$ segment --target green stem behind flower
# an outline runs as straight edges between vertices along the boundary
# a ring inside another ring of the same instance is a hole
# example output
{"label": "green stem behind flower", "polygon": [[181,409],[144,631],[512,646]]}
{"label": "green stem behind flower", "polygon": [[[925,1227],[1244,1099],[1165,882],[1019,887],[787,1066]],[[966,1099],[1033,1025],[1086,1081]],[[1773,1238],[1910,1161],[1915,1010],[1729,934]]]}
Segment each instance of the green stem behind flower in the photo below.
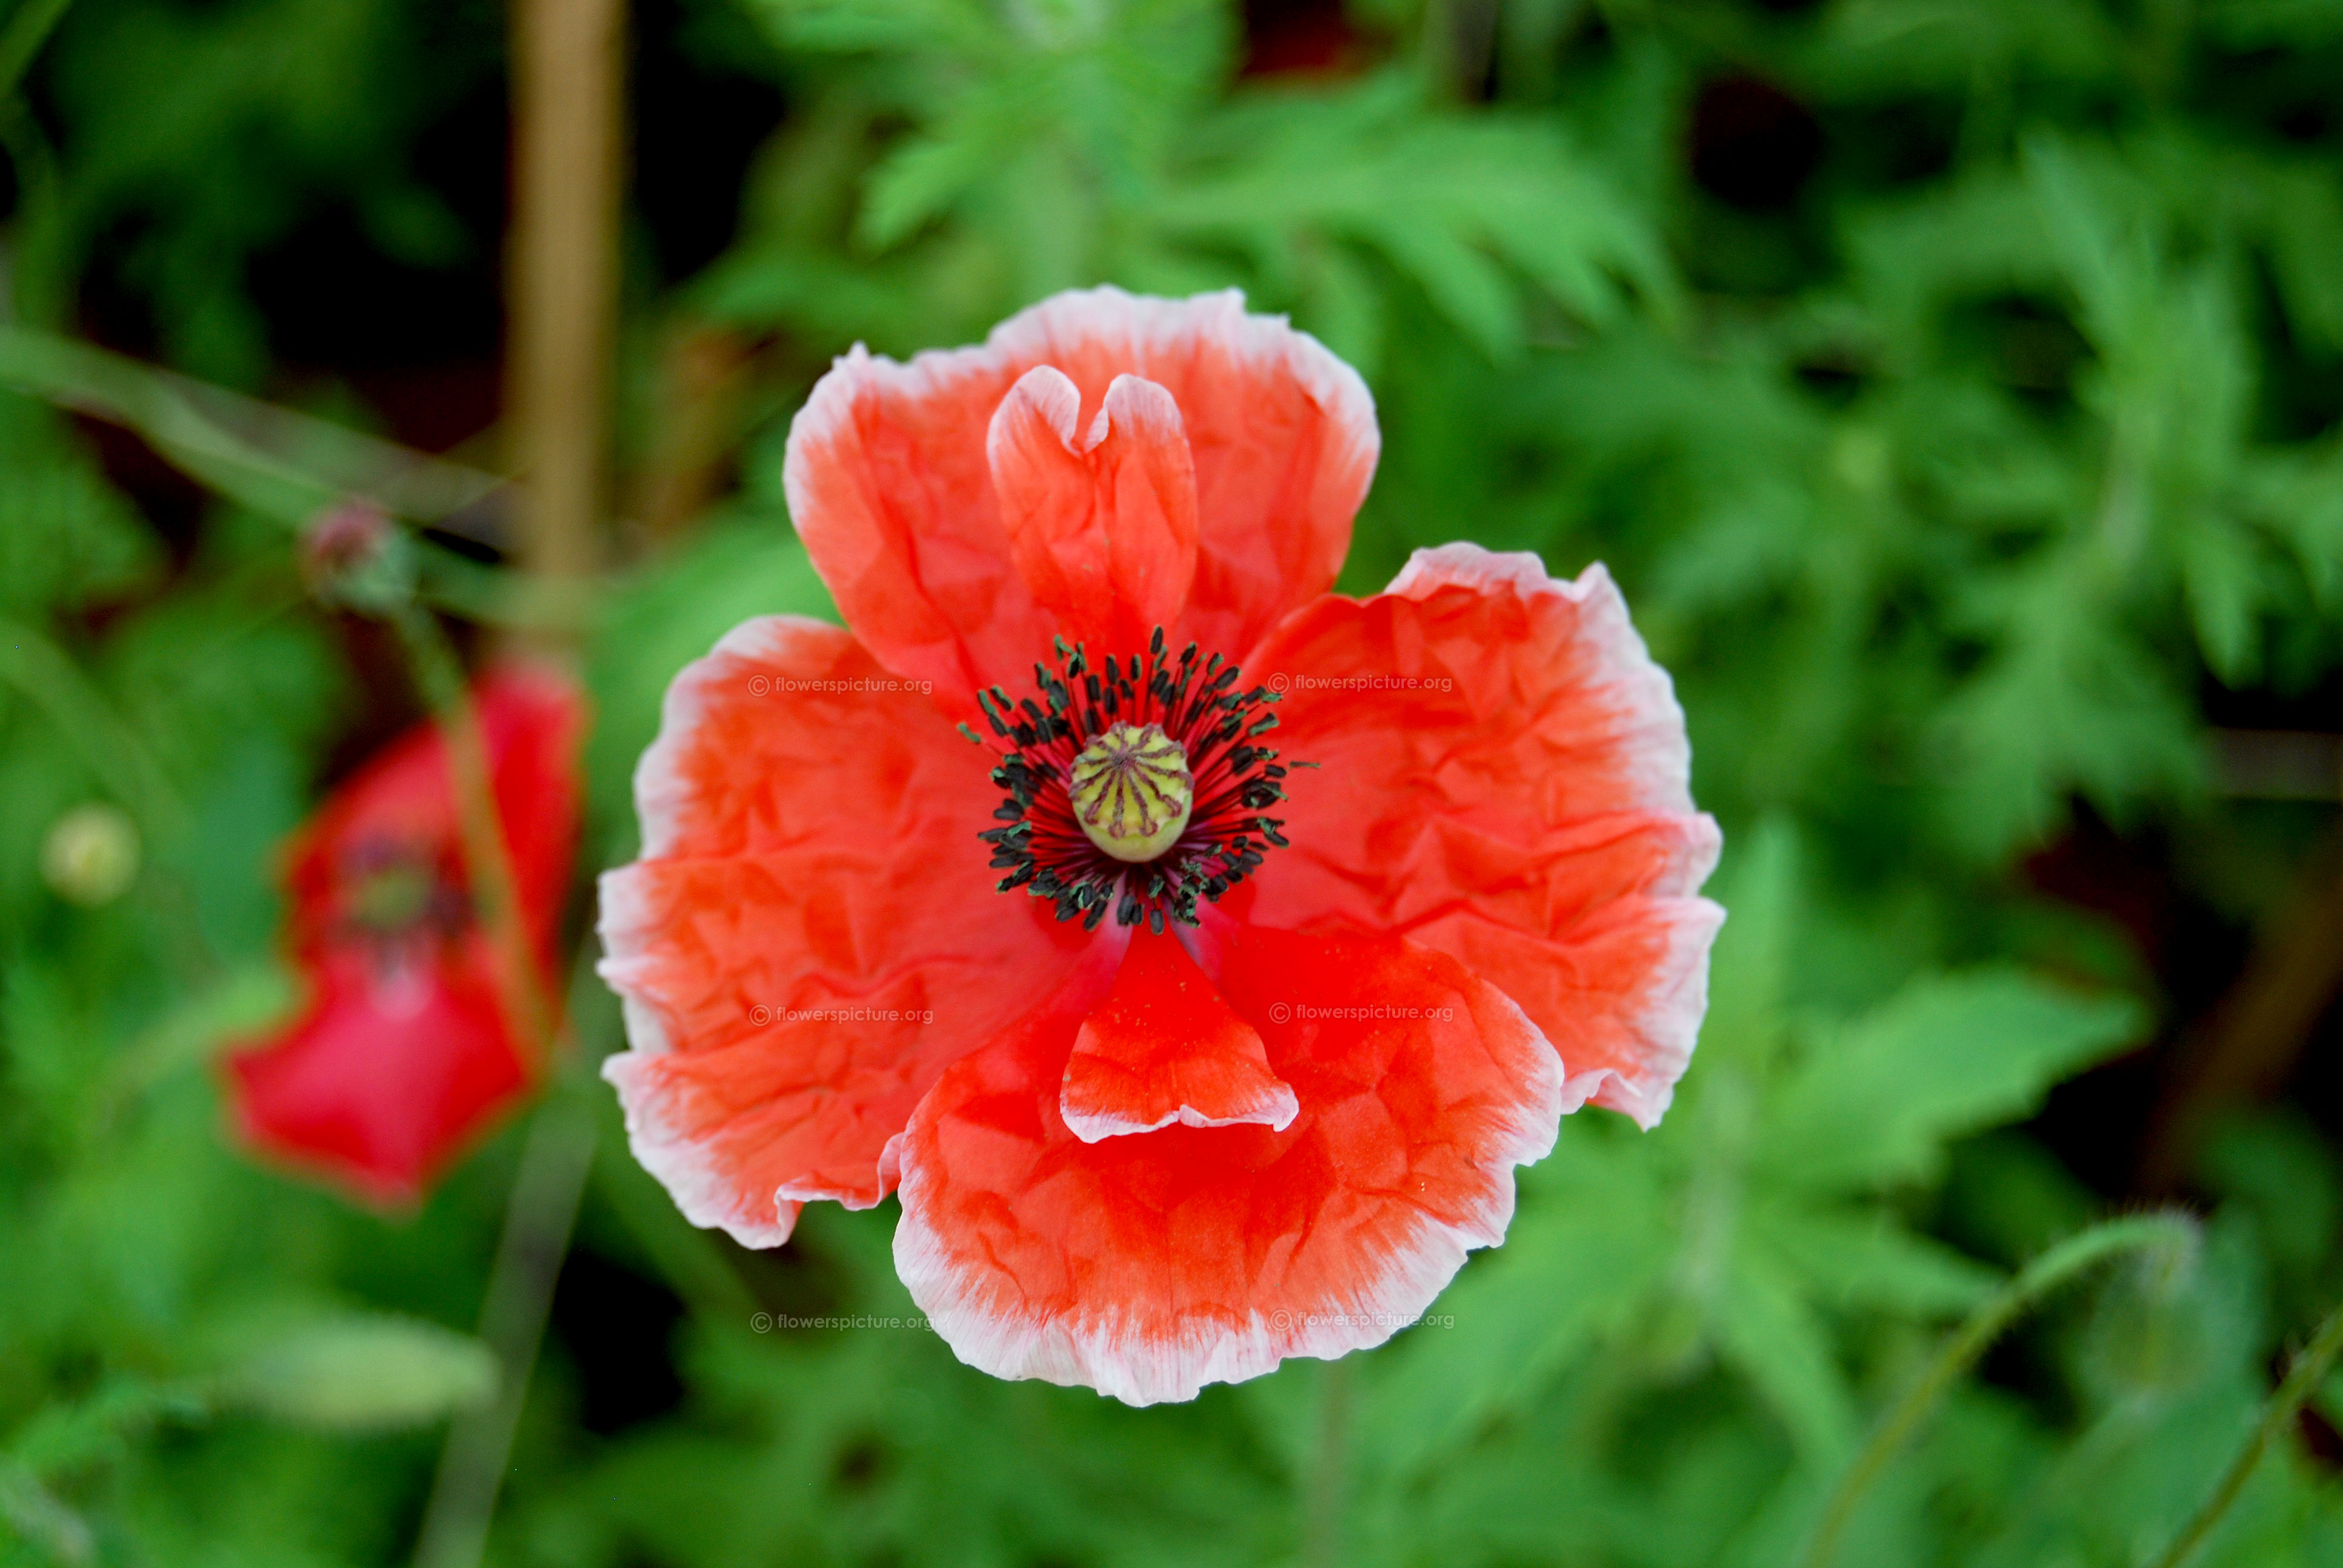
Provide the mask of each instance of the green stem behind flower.
{"label": "green stem behind flower", "polygon": [[1353,1390],[1352,1362],[1345,1357],[1327,1362],[1319,1371],[1317,1418],[1305,1493],[1303,1561],[1306,1568],[1341,1568],[1349,1464],[1349,1432]]}
{"label": "green stem behind flower", "polygon": [[265,517],[297,528],[322,508],[348,498],[367,498],[396,516],[436,522],[480,501],[505,483],[501,477],[406,448],[296,410],[280,407],[50,332],[0,321],[0,381],[46,401],[134,430],[168,461],[207,487]]}
{"label": "green stem behind flower", "polygon": [[479,1334],[498,1356],[503,1378],[496,1400],[451,1426],[417,1539],[415,1568],[478,1568],[503,1480],[592,1159],[596,1141],[592,1117],[578,1092],[558,1092],[539,1110],[528,1132],[481,1312]]}
{"label": "green stem behind flower", "polygon": [[468,880],[508,981],[504,999],[508,1019],[537,1071],[544,1071],[553,1058],[553,1022],[539,975],[535,946],[522,916],[509,849],[496,803],[490,765],[478,712],[456,653],[429,611],[408,600],[388,610],[417,682],[444,735]]}
{"label": "green stem behind flower", "polygon": [[2177,1213],[2158,1213],[2106,1221],[2070,1238],[2042,1254],[1973,1312],[1923,1376],[1883,1421],[1835,1485],[1802,1558],[1805,1568],[1827,1568],[1856,1504],[1948,1389],[2010,1325],[2048,1296],[2102,1262],[2126,1253],[2186,1249],[2194,1245],[2197,1234],[2195,1221]]}
{"label": "green stem behind flower", "polygon": [[[31,327],[0,320],[0,384],[136,433],[166,460],[206,488],[262,517],[297,530],[325,508],[351,498],[369,502],[394,516],[464,531],[451,521],[506,485],[505,478],[394,445],[301,412],[268,404]],[[591,622],[596,586],[588,578],[552,579],[479,564],[420,537],[421,597],[469,621],[543,632],[555,640],[576,638]],[[35,194],[55,181],[36,125],[17,106],[0,102],[0,143],[15,157],[20,186]],[[33,317],[48,314],[19,298],[19,308]],[[20,216],[15,238],[20,253],[28,245]],[[19,266],[19,295],[31,284]]]}
{"label": "green stem behind flower", "polygon": [[2294,1360],[2288,1375],[2265,1409],[2264,1415],[2210,1496],[2150,1568],[2180,1568],[2236,1500],[2280,1432],[2295,1421],[2303,1404],[2323,1381],[2343,1349],[2343,1307],[2338,1307],[2327,1318],[2308,1347]]}

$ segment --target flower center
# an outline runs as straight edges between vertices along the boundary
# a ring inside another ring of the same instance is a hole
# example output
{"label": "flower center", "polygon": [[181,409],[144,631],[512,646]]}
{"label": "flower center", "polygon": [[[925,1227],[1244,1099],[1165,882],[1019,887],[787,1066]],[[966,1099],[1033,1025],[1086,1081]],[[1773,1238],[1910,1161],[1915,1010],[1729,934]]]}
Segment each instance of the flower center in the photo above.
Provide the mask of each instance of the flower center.
{"label": "flower center", "polygon": [[462,927],[468,910],[462,890],[449,883],[417,847],[370,837],[348,848],[340,858],[338,882],[340,920],[347,930],[365,939],[403,939],[427,929],[449,934]]}
{"label": "flower center", "polygon": [[[1091,663],[1087,649],[1057,641],[1058,668],[1035,664],[1036,698],[1016,700],[998,685],[978,695],[1001,758],[990,778],[1009,794],[993,816],[1001,825],[979,835],[993,846],[992,867],[1008,872],[997,888],[1055,900],[1059,920],[1082,917],[1086,929],[1096,929],[1111,908],[1121,925],[1146,924],[1160,935],[1170,920],[1196,925],[1198,900],[1215,900],[1261,864],[1267,847],[1283,847],[1282,819],[1260,814],[1285,798],[1275,750],[1252,743],[1278,721],[1266,709],[1279,698],[1265,688],[1240,689],[1238,668],[1190,645],[1173,659],[1159,627],[1147,651]],[[965,724],[962,731],[980,745],[984,739]]]}
{"label": "flower center", "polygon": [[1142,727],[1118,721],[1075,757],[1071,771],[1070,796],[1078,819],[1090,840],[1115,860],[1140,862],[1152,860],[1176,841],[1191,819],[1194,785],[1184,749],[1154,722]]}
{"label": "flower center", "polygon": [[354,880],[347,891],[347,907],[353,924],[374,931],[397,931],[418,924],[429,911],[436,890],[435,879],[427,869],[412,862],[386,865]]}

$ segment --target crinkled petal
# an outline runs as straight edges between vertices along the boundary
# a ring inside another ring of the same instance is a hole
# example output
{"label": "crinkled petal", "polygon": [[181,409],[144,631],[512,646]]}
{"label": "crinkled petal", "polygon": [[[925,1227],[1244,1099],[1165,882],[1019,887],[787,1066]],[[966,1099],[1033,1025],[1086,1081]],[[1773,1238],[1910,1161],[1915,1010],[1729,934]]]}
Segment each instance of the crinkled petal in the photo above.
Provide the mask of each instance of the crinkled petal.
{"label": "crinkled petal", "polygon": [[1026,373],[1002,401],[990,426],[988,444],[991,476],[1014,562],[1024,583],[1069,639],[1100,649],[1144,647],[1154,626],[1176,624],[1192,584],[1197,551],[1197,498],[1192,463],[1178,407],[1165,389],[1133,375],[1116,377],[1087,436],[1077,434],[1081,393],[1064,374],[1046,365]]}
{"label": "crinkled petal", "polygon": [[603,1065],[624,1103],[636,1157],[666,1183],[688,1218],[757,1246],[785,1241],[800,1201],[822,1197],[865,1208],[886,1195],[880,1157],[943,1069],[1056,989],[1094,942],[1053,920],[1046,902],[999,896],[978,832],[1001,801],[986,753],[957,734],[920,693],[883,670],[845,631],[809,619],[774,617],[744,624],[679,677],[668,694],[662,731],[636,774],[644,858],[602,878],[603,974],[624,999],[631,1047]]}
{"label": "crinkled petal", "polygon": [[1086,1141],[1154,1131],[1175,1123],[1209,1127],[1255,1122],[1282,1130],[1299,1111],[1294,1091],[1270,1070],[1262,1037],[1230,1008],[1173,934],[1134,930],[1111,991],[1082,1023],[1062,1080],[1060,1112],[1070,1128]]}
{"label": "crinkled petal", "polygon": [[1362,601],[1328,597],[1288,619],[1257,654],[1247,674],[1286,691],[1276,739],[1284,757],[1320,764],[1291,777],[1290,849],[1274,855],[1230,906],[1263,923],[1298,927],[1326,920],[1393,931],[1455,957],[1517,1000],[1562,1053],[1572,1106],[1589,1100],[1655,1124],[1689,1060],[1705,1004],[1708,950],[1724,911],[1695,894],[1715,862],[1720,839],[1712,819],[1693,809],[1684,724],[1666,674],[1650,660],[1609,576],[1597,565],[1573,582],[1550,579],[1536,558],[1454,545],[1417,553],[1386,594]]}
{"label": "crinkled petal", "polygon": [[1070,429],[1090,430],[1116,378],[1129,374],[1161,387],[1176,404],[1192,457],[1198,507],[1195,568],[1178,634],[1239,658],[1282,616],[1333,583],[1380,448],[1371,398],[1354,371],[1281,318],[1247,315],[1235,291],[1177,301],[1138,297],[1107,287],[1061,294],[1001,324],[980,347],[922,353],[905,365],[854,349],[819,383],[791,427],[785,477],[793,518],[814,562],[857,636],[893,672],[935,682],[937,701],[954,718],[975,718],[975,691],[996,681],[1019,689],[1061,625],[1017,569],[992,479],[986,439],[997,410],[1018,380],[1037,367],[1052,366],[1071,380],[1081,399]]}
{"label": "crinkled petal", "polygon": [[1387,938],[1247,930],[1233,933],[1220,955],[1220,994],[1264,1040],[1270,1068],[1297,1091],[1300,1114],[1287,1126],[1185,1127],[1084,1143],[1061,1120],[1058,1086],[1092,993],[1071,990],[947,1072],[918,1111],[900,1147],[902,1214],[894,1242],[899,1273],[961,1360],[1000,1376],[1087,1385],[1134,1404],[1191,1399],[1204,1383],[1256,1377],[1292,1354],[1329,1358],[1380,1342],[1424,1310],[1473,1248],[1499,1242],[1513,1210],[1513,1168],[1551,1150],[1563,1100],[1555,1055],[1518,1007],[1449,958]]}

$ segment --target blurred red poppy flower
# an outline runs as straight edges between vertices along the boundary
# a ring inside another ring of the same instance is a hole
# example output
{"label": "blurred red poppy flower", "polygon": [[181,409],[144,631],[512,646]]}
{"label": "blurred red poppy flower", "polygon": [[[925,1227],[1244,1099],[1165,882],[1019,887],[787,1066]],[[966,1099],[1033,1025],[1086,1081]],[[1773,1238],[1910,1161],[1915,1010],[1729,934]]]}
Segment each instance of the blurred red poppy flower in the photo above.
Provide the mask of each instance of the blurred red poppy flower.
{"label": "blurred red poppy flower", "polygon": [[1590,1100],[1655,1122],[1694,1048],[1718,909],[1695,896],[1718,851],[1715,825],[1692,807],[1683,716],[1601,567],[1555,581],[1535,558],[1454,545],[1419,553],[1383,595],[1331,596],[1380,445],[1366,387],[1315,341],[1222,294],[1174,303],[1103,290],[1060,296],[1000,327],[984,347],[894,363],[854,350],[819,384],[790,433],[786,479],[795,522],[850,629],[786,617],[744,624],[678,678],[636,781],[644,853],[602,880],[603,972],[625,999],[632,1049],[607,1060],[639,1156],[694,1220],[756,1246],[780,1242],[807,1200],[870,1207],[900,1186],[898,1270],[960,1357],[995,1374],[1086,1384],[1141,1404],[1380,1342],[1425,1307],[1474,1247],[1499,1242],[1513,1208],[1513,1169],[1550,1149],[1560,1114]]}
{"label": "blurred red poppy flower", "polygon": [[[412,1205],[451,1159],[526,1096],[538,1081],[541,1047],[517,1036],[508,1003],[510,979],[497,944],[476,918],[461,849],[458,815],[442,734],[428,723],[404,734],[346,783],[286,845],[284,885],[291,906],[287,943],[308,989],[304,1009],[277,1035],[230,1056],[226,1066],[235,1125],[242,1141],[261,1153],[324,1177],[379,1207]],[[548,974],[579,819],[578,751],[584,723],[583,699],[568,680],[542,669],[510,668],[486,676],[474,694],[528,940]]]}

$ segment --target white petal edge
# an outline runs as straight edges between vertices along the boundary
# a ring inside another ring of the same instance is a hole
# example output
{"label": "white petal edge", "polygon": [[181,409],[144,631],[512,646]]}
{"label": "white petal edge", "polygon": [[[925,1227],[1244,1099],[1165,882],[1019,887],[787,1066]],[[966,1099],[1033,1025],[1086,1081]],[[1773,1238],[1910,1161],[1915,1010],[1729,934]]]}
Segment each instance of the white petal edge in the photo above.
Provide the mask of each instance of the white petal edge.
{"label": "white petal edge", "polygon": [[1710,957],[1715,934],[1726,919],[1726,910],[1709,899],[1664,900],[1675,909],[1668,955],[1659,968],[1660,980],[1651,988],[1638,1030],[1653,1047],[1652,1071],[1641,1078],[1632,1078],[1614,1068],[1602,1068],[1565,1078],[1565,1101],[1570,1111],[1590,1102],[1627,1115],[1646,1131],[1657,1126],[1673,1102],[1675,1089],[1691,1060],[1706,1009]]}
{"label": "white petal edge", "polygon": [[1594,644],[1619,700],[1644,740],[1635,778],[1648,809],[1693,817],[1699,839],[1679,877],[1680,894],[1653,899],[1672,910],[1670,944],[1636,1027],[1650,1046],[1653,1071],[1639,1079],[1608,1067],[1565,1078],[1565,1106],[1572,1111],[1589,1102],[1626,1114],[1646,1131],[1660,1122],[1691,1060],[1706,1008],[1710,950],[1727,911],[1710,900],[1692,896],[1715,869],[1723,838],[1712,816],[1695,810],[1689,787],[1691,755],[1684,717],[1667,672],[1653,660],[1606,567],[1593,562],[1574,579],[1555,579],[1535,551],[1495,552],[1466,541],[1415,549],[1385,592],[1421,600],[1443,587],[1460,586],[1488,593],[1553,594],[1580,607],[1580,635]]}
{"label": "white petal edge", "polygon": [[685,667],[674,678],[664,696],[659,733],[639,759],[632,779],[642,841],[638,859],[659,859],[671,850],[689,791],[677,769],[690,737],[705,718],[705,689],[726,676],[719,662],[728,658],[748,658],[784,668],[795,663],[808,641],[819,641],[822,658],[833,658],[851,644],[850,634],[830,623],[795,614],[753,618],[728,631],[707,655]]}
{"label": "white petal edge", "polygon": [[765,1249],[782,1245],[793,1231],[798,1205],[776,1193],[772,1221],[762,1221],[739,1211],[734,1183],[710,1162],[704,1144],[687,1138],[661,1121],[655,1110],[659,1099],[639,1079],[652,1059],[649,1052],[633,1050],[613,1053],[601,1062],[601,1076],[615,1087],[623,1108],[629,1151],[637,1161],[665,1187],[687,1221],[700,1229],[719,1229],[748,1248]]}
{"label": "white petal edge", "polygon": [[1111,1137],[1138,1135],[1159,1131],[1176,1123],[1201,1129],[1256,1123],[1282,1132],[1299,1114],[1298,1099],[1290,1086],[1280,1082],[1250,1106],[1233,1116],[1212,1118],[1182,1102],[1176,1111],[1145,1125],[1109,1113],[1067,1112],[1061,1097],[1060,1117],[1080,1141],[1094,1144]]}
{"label": "white petal edge", "polygon": [[[631,865],[607,871],[598,879],[598,934],[605,950],[596,972],[620,996],[628,1050],[606,1057],[599,1071],[617,1091],[623,1109],[630,1152],[666,1188],[687,1220],[701,1229],[721,1229],[747,1247],[771,1248],[787,1241],[794,1226],[799,1193],[776,1193],[770,1221],[739,1212],[733,1182],[712,1164],[705,1145],[668,1124],[658,1113],[659,1097],[643,1079],[650,1059],[666,1054],[674,1047],[636,978],[645,956],[647,915],[634,889]],[[680,670],[665,693],[659,734],[638,762],[633,782],[642,840],[639,860],[655,859],[672,849],[690,795],[679,764],[707,710],[706,689],[716,680],[739,678],[723,661],[742,658],[786,665],[809,638],[820,638],[825,657],[835,657],[842,631],[809,617],[777,616],[750,619],[727,633],[709,654]]]}
{"label": "white petal edge", "polygon": [[1111,1322],[1084,1327],[1005,1316],[990,1308],[960,1271],[925,1217],[922,1197],[927,1183],[905,1137],[900,1147],[902,1211],[893,1243],[898,1273],[932,1326],[963,1363],[998,1377],[1087,1387],[1136,1407],[1192,1400],[1209,1383],[1242,1382],[1270,1372],[1289,1357],[1332,1360],[1381,1343],[1419,1317],[1454,1277],[1470,1250],[1501,1243],[1516,1205],[1513,1169],[1545,1158],[1554,1144],[1564,1099],[1559,1058],[1533,1021],[1496,988],[1475,979],[1491,1013],[1517,1026],[1526,1050],[1531,1099],[1499,1131],[1484,1168],[1493,1178],[1490,1195],[1479,1211],[1455,1223],[1418,1214],[1411,1237],[1357,1300],[1297,1314],[1284,1309],[1255,1313],[1242,1329],[1208,1328],[1168,1344],[1153,1342]]}
{"label": "white petal edge", "polygon": [[866,388],[882,388],[913,399],[946,394],[963,377],[995,374],[1004,362],[1045,357],[1052,341],[1122,337],[1147,350],[1174,351],[1183,341],[1208,336],[1254,365],[1280,361],[1349,442],[1348,450],[1327,456],[1329,472],[1350,461],[1363,461],[1370,474],[1381,449],[1373,397],[1356,371],[1285,317],[1247,313],[1242,291],[1232,289],[1176,299],[1133,295],[1109,285],[1053,295],[999,324],[981,346],[921,351],[907,362],[873,355],[860,343],[835,359],[793,418],[784,464],[784,492],[793,517],[809,517],[815,506],[802,449],[825,449],[844,433]]}
{"label": "white petal edge", "polygon": [[1487,593],[1512,592],[1524,598],[1549,593],[1579,607],[1579,638],[1593,645],[1612,678],[1605,683],[1643,739],[1634,776],[1646,809],[1684,815],[1695,811],[1689,788],[1691,757],[1684,714],[1668,673],[1653,660],[1614,579],[1601,562],[1590,564],[1576,579],[1554,579],[1535,552],[1492,552],[1475,544],[1458,542],[1415,550],[1384,592],[1396,597],[1423,599],[1443,587],[1458,586]]}

